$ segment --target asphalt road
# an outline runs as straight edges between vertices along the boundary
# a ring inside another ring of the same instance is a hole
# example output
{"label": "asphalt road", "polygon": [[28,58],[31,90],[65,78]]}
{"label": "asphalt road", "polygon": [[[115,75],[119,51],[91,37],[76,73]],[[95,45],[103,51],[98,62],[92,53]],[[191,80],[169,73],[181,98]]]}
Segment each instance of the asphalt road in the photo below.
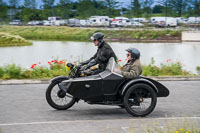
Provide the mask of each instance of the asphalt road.
{"label": "asphalt road", "polygon": [[[49,84],[33,84],[11,85],[0,85],[0,133],[4,133],[43,132],[53,133],[57,132],[84,133],[111,132],[115,132],[119,133],[137,131],[143,132],[144,130],[151,129],[157,127],[161,129],[166,129],[168,127],[165,125],[171,123],[177,122],[183,124],[188,122],[194,124],[191,126],[196,126],[200,128],[200,81],[162,81],[162,83],[169,88],[170,92],[170,96],[163,98],[158,98],[157,104],[155,110],[151,114],[144,118],[131,117],[125,110],[116,106],[90,105],[81,101],[68,110],[63,111],[59,111],[55,110],[48,105],[45,98],[45,91],[48,85]],[[180,127],[180,124],[176,125]]]}

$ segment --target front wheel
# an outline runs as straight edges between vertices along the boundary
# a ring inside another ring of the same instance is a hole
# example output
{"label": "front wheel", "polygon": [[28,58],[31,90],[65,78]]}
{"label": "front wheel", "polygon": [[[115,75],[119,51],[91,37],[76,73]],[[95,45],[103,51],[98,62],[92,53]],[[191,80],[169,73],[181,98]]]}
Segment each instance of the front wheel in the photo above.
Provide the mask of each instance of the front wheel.
{"label": "front wheel", "polygon": [[71,107],[75,104],[76,101],[74,97],[67,93],[66,93],[59,88],[59,83],[61,82],[52,82],[48,87],[46,91],[46,99],[49,105],[54,108],[58,110],[65,110]]}
{"label": "front wheel", "polygon": [[145,116],[151,113],[154,109],[156,105],[157,101],[157,96],[155,92],[152,87],[146,84],[140,83],[138,84],[132,85],[126,92],[123,98],[123,102],[126,110],[128,113],[134,116]]}

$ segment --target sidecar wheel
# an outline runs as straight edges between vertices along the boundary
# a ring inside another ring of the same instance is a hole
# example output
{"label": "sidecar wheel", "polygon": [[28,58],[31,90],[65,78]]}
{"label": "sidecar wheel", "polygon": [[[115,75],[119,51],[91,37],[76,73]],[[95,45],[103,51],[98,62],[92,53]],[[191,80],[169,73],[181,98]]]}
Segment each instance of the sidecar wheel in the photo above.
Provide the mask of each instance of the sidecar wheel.
{"label": "sidecar wheel", "polygon": [[51,83],[48,87],[46,91],[46,99],[49,105],[54,108],[58,110],[65,110],[71,107],[75,104],[76,100],[69,94],[64,92],[63,93],[61,89],[60,91],[58,84],[61,82],[54,82],[52,83]]}
{"label": "sidecar wheel", "polygon": [[156,105],[157,101],[157,96],[155,92],[152,87],[146,84],[142,83],[137,83],[139,84],[132,85],[126,92],[123,98],[123,101],[126,111],[130,114],[134,116],[145,116],[151,113],[154,109]]}

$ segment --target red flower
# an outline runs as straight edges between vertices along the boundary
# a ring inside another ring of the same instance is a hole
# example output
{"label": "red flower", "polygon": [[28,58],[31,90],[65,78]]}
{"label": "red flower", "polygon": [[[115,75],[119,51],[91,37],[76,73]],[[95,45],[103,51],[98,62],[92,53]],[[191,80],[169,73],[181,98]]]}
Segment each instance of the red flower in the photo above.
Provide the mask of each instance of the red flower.
{"label": "red flower", "polygon": [[118,62],[121,62],[123,60],[119,59]]}
{"label": "red flower", "polygon": [[167,59],[166,61],[167,63],[173,60],[171,59]]}
{"label": "red flower", "polygon": [[126,62],[128,59],[125,59]]}
{"label": "red flower", "polygon": [[53,61],[56,63],[58,63],[58,61],[56,60]]}
{"label": "red flower", "polygon": [[41,64],[41,62],[38,62],[38,64]]}
{"label": "red flower", "polygon": [[65,62],[61,61],[60,60],[59,64],[63,64]]}
{"label": "red flower", "polygon": [[51,64],[51,62],[48,62],[48,64]]}
{"label": "red flower", "polygon": [[33,68],[32,69],[38,64],[34,64],[29,68]]}

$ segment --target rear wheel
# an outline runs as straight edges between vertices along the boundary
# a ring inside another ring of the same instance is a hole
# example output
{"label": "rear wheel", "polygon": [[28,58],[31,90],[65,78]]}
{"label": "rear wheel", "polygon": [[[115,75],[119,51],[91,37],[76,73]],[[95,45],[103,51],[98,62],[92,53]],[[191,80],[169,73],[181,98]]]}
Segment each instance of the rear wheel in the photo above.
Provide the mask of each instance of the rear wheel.
{"label": "rear wheel", "polygon": [[157,96],[155,92],[152,87],[146,84],[140,83],[132,86],[127,90],[123,98],[123,100],[124,106],[128,113],[134,116],[145,116],[151,113],[154,109],[156,105],[157,101]]}
{"label": "rear wheel", "polygon": [[57,85],[61,82],[54,82],[52,83],[48,86],[48,87],[46,91],[46,99],[49,105],[54,108],[58,110],[65,110],[71,107],[75,104],[76,101],[70,94],[66,93],[60,89],[59,90],[59,85]]}

